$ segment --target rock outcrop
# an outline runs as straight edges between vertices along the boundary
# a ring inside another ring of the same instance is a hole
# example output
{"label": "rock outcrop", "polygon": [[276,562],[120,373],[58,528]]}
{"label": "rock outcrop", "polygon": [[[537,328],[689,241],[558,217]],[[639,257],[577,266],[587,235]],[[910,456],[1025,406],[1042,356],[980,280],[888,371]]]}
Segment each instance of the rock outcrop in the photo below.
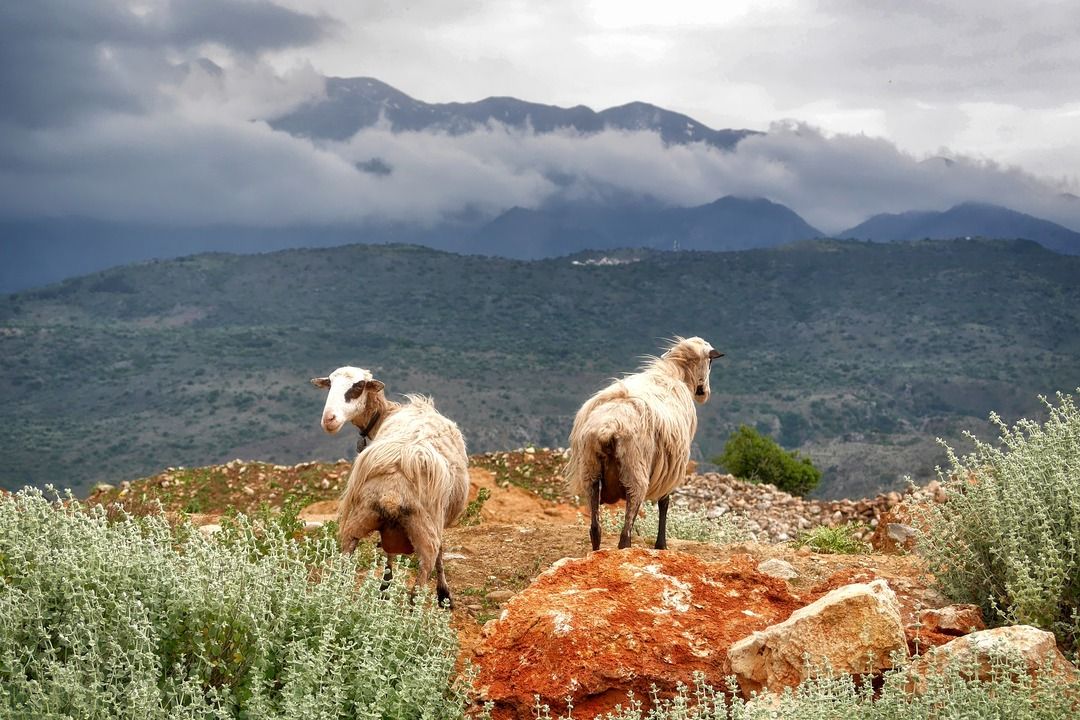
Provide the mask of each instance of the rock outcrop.
{"label": "rock outcrop", "polygon": [[670,693],[678,682],[692,684],[694,672],[703,672],[709,682],[720,688],[731,671],[727,650],[735,640],[785,619],[801,604],[783,581],[757,571],[751,556],[735,556],[724,562],[710,563],[680,552],[634,549],[592,552],[585,558],[559,561],[507,604],[502,616],[484,629],[487,636],[476,651],[477,685],[481,699],[494,703],[494,718],[534,718],[535,695],[557,712],[564,711],[568,694],[573,701],[575,717],[588,717],[626,703],[628,690],[647,702],[651,686]]}
{"label": "rock outcrop", "polygon": [[1028,625],[1016,625],[984,630],[972,633],[930,650],[926,655],[914,661],[909,670],[911,677],[910,689],[914,692],[924,692],[929,675],[941,672],[949,663],[955,663],[965,676],[985,680],[990,679],[994,663],[1004,657],[1019,659],[1030,676],[1039,677],[1041,673],[1048,672],[1062,678],[1076,680],[1078,670],[1059,652],[1053,634]]}
{"label": "rock outcrop", "polygon": [[866,584],[852,584],[834,590],[809,605],[796,611],[785,621],[756,632],[733,645],[727,653],[744,695],[763,690],[779,691],[786,687],[795,687],[811,674],[827,667],[834,671],[859,675],[878,672],[892,667],[892,655],[897,652],[906,653],[907,645],[897,597],[882,579]]}

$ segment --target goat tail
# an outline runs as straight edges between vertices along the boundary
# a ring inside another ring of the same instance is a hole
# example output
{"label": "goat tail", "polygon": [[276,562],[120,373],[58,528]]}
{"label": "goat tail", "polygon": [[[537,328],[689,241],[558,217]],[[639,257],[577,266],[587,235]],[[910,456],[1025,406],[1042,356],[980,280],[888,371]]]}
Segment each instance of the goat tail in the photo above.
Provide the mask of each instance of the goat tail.
{"label": "goat tail", "polygon": [[597,412],[583,418],[579,416],[570,435],[570,454],[565,473],[567,485],[570,492],[581,497],[586,497],[588,492],[592,491],[593,484],[602,474],[605,461],[614,455],[621,425],[617,418],[603,412]]}
{"label": "goat tail", "polygon": [[444,456],[427,442],[405,445],[401,448],[400,467],[403,475],[410,480],[409,485],[415,489],[417,494],[413,499],[430,512],[434,509],[433,504],[442,506],[442,500],[451,496],[454,484],[453,473],[448,462]]}

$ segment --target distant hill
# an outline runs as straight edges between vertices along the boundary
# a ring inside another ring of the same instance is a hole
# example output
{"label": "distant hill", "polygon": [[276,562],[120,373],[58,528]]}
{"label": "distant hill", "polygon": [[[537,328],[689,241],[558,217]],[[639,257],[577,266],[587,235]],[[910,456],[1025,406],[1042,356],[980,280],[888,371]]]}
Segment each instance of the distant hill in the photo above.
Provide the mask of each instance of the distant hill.
{"label": "distant hill", "polygon": [[879,214],[854,227],[840,233],[838,237],[882,241],[970,237],[1007,238],[1032,240],[1056,252],[1068,254],[1080,254],[1080,234],[1055,223],[999,206],[970,202],[957,205],[943,212],[929,211],[916,211],[897,214]]}
{"label": "distant hill", "polygon": [[462,233],[473,231],[474,225],[446,223],[434,228],[406,225],[334,226],[314,225],[271,228],[229,225],[178,227],[139,223],[103,221],[77,217],[20,221],[0,220],[0,294],[35,288],[76,276],[137,262],[168,259],[205,252],[221,252],[249,254],[304,247],[327,247],[360,242],[371,243],[399,242],[420,243],[442,249],[455,249]]}
{"label": "distant hill", "polygon": [[300,247],[327,247],[353,243],[413,243],[444,250],[525,259],[552,257],[594,249],[628,247],[721,250],[765,247],[822,235],[788,208],[762,199],[750,200],[728,197],[704,206],[688,208],[665,208],[654,200],[638,198],[597,205],[560,205],[538,210],[513,208],[487,223],[474,218],[424,227],[405,224],[354,226],[300,226],[276,228],[233,226],[165,227],[142,224],[98,221],[78,218],[0,223],[0,293],[17,292],[87,273],[136,262],[174,258],[203,252],[260,253]]}
{"label": "distant hill", "polygon": [[202,466],[240,457],[283,463],[351,455],[355,435],[326,436],[317,425],[324,397],[306,381],[347,362],[373,368],[392,393],[426,392],[463,427],[471,452],[564,444],[575,412],[584,398],[675,334],[700,334],[728,354],[713,370],[713,400],[701,409],[694,455],[700,461],[719,454],[728,435],[743,423],[759,427],[790,448],[800,448],[825,470],[822,495],[861,496],[901,484],[905,474],[924,481],[943,458],[935,436],[959,442],[962,428],[990,435],[985,416],[995,409],[1007,419],[1039,415],[1038,394],[1076,388],[1080,363],[1080,258],[1054,254],[1030,242],[958,240],[882,244],[850,241],[810,241],[769,249],[728,252],[607,251],[532,262],[450,254],[413,246],[354,245],[241,256],[218,253],[121,267],[0,299],[0,487],[48,483],[77,489],[149,474],[168,466]]}
{"label": "distant hill", "polygon": [[824,235],[787,207],[761,198],[749,199],[728,196],[706,205],[687,208],[665,208],[642,203],[620,206],[562,206],[538,210],[512,208],[462,242],[462,252],[526,259],[560,256],[588,249],[641,248],[721,251],[769,247]]}
{"label": "distant hill", "polygon": [[437,130],[455,134],[465,133],[492,122],[523,129],[527,127],[538,133],[547,133],[562,129],[570,129],[589,134],[608,129],[657,132],[665,143],[676,144],[703,142],[719,148],[730,149],[742,138],[759,133],[749,130],[713,129],[687,116],[643,102],[635,102],[597,112],[583,105],[567,108],[528,102],[510,97],[491,97],[475,102],[428,103],[417,100],[385,83],[369,77],[341,78],[326,78],[326,97],[304,105],[285,115],[270,120],[271,126],[297,136],[330,140],[345,140],[364,128],[371,127],[382,119],[395,131]]}

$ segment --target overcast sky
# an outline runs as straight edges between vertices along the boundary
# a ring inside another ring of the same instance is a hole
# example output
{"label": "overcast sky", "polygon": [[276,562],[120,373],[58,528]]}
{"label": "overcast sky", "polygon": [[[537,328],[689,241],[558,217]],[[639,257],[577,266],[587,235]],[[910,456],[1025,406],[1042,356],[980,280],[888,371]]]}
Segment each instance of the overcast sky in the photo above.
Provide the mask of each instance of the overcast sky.
{"label": "overcast sky", "polygon": [[[0,217],[76,214],[115,219],[261,223],[361,220],[373,216],[434,221],[469,204],[493,213],[514,204],[536,206],[553,192],[549,176],[570,171],[594,184],[628,185],[676,204],[702,203],[727,193],[763,195],[789,205],[827,231],[839,230],[875,212],[947,207],[965,199],[997,202],[1080,228],[1080,202],[1062,197],[1080,188],[1080,1],[968,2],[773,1],[649,2],[634,0],[520,2],[467,0],[34,0],[0,5]],[[713,127],[753,128],[770,132],[728,154],[703,147],[665,148],[652,138],[609,133],[591,137],[528,137],[495,129],[464,137],[365,131],[344,144],[317,144],[273,131],[262,121],[323,93],[322,75],[376,77],[423,101],[467,101],[503,94],[543,103],[602,108],[638,99],[683,112]],[[355,163],[378,154],[397,170],[387,179],[356,171]],[[205,56],[225,69],[220,75],[192,64]],[[952,171],[925,160],[936,155],[958,160]]]}

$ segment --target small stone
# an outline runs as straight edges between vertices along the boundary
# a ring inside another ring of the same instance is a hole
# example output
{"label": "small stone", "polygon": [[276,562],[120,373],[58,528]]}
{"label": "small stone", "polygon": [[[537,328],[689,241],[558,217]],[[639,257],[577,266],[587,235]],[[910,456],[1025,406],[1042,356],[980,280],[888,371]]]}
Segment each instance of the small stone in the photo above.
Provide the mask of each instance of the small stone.
{"label": "small stone", "polygon": [[320,483],[320,489],[326,490],[330,488],[331,484],[329,478],[324,478]]}
{"label": "small stone", "polygon": [[249,486],[244,485],[242,489],[243,493],[248,496],[254,496],[256,491]]}
{"label": "small stone", "polygon": [[94,485],[92,489],[92,494],[97,494],[107,492],[115,489],[113,485],[103,482],[99,482]]}
{"label": "small stone", "polygon": [[497,602],[502,602],[510,599],[516,594],[512,591],[508,590],[495,590],[487,593],[485,598]]}
{"label": "small stone", "polygon": [[776,558],[772,558],[761,563],[757,566],[757,570],[761,573],[785,580],[789,580],[798,577],[798,573],[794,567],[789,563],[783,560]]}

